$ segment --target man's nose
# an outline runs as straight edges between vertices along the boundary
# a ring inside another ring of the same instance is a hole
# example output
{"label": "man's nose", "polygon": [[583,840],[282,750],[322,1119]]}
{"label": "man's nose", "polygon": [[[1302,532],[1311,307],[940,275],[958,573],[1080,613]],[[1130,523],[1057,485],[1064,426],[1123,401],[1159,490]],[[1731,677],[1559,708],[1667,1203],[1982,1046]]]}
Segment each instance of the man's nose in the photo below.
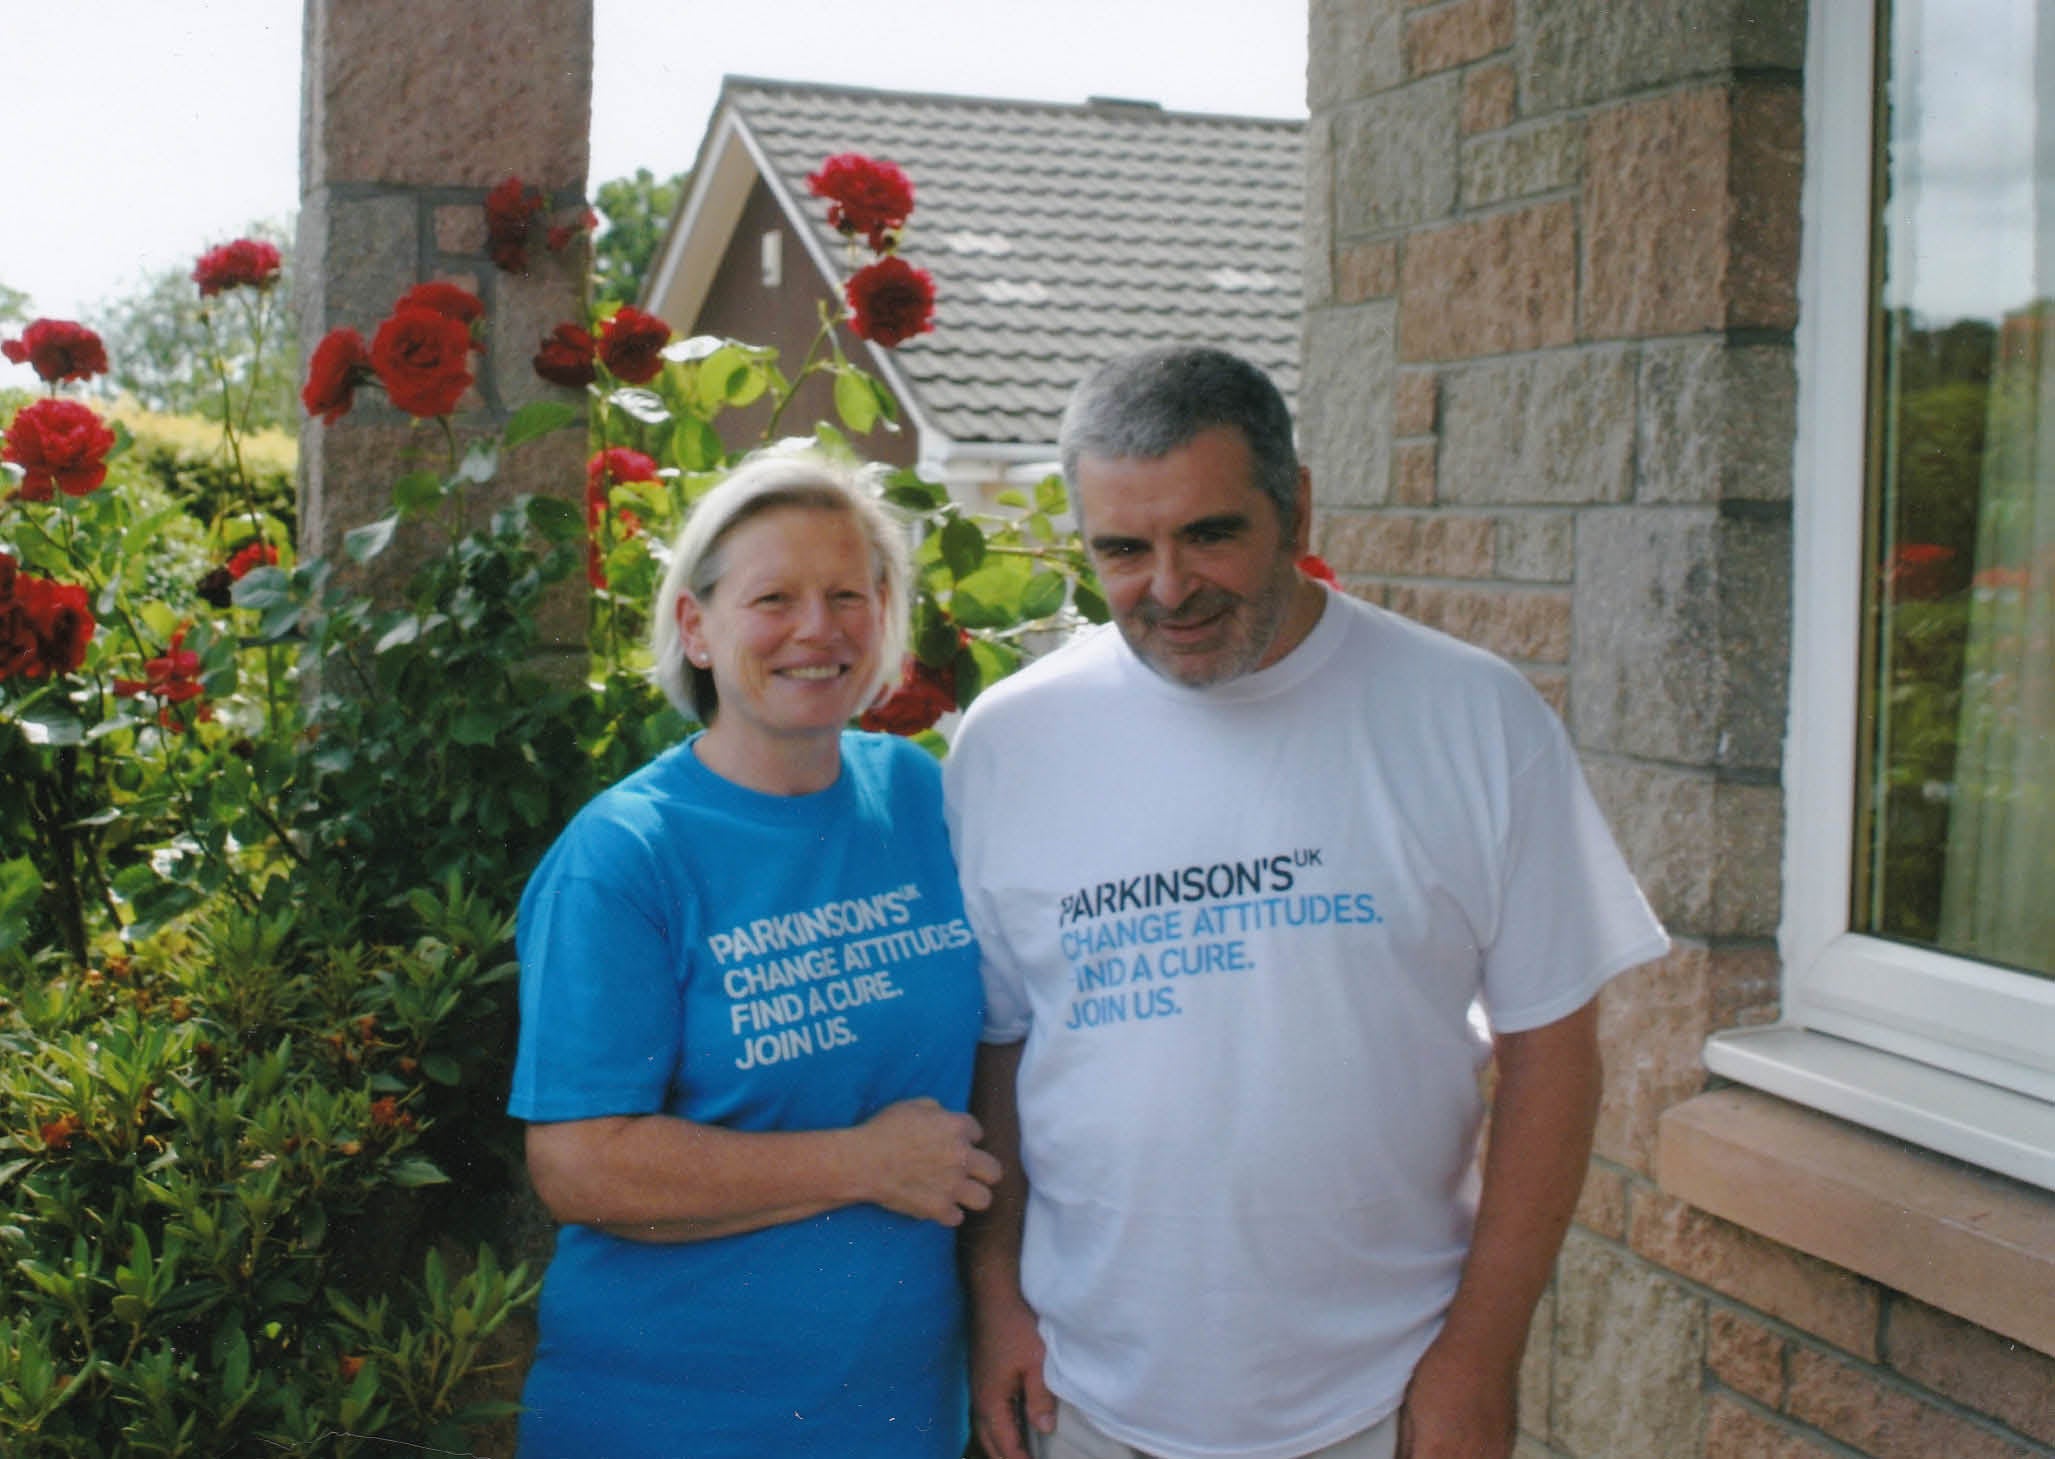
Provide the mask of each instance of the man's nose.
{"label": "man's nose", "polygon": [[1190,572],[1181,548],[1175,544],[1168,544],[1155,553],[1149,583],[1150,597],[1165,610],[1175,610],[1189,597],[1191,586]]}

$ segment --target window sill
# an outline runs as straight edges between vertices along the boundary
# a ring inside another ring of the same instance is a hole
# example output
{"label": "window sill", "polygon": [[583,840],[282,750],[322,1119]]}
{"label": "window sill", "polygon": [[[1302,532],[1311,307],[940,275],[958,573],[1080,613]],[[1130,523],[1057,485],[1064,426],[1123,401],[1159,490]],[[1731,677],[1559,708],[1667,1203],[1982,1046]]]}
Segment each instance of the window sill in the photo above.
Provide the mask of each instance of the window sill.
{"label": "window sill", "polygon": [[1752,1089],[1729,1088],[1696,1097],[1665,1112],[1660,1121],[1655,1177],[1663,1190],[1717,1217],[1861,1275],[2046,1354],[2055,1355],[2055,1240],[2055,1195],[1978,1170]]}

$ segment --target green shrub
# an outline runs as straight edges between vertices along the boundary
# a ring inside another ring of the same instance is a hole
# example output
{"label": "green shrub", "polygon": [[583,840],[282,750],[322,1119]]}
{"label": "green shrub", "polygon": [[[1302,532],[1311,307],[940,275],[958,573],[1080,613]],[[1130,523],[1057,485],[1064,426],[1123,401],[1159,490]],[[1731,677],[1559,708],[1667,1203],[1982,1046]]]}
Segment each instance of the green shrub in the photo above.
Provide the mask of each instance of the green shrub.
{"label": "green shrub", "polygon": [[288,904],[250,912],[223,901],[128,953],[82,967],[19,951],[0,956],[0,1196],[13,1213],[0,1228],[8,1300],[0,1310],[0,1450],[19,1459],[65,1456],[311,1453],[335,1431],[459,1447],[470,1430],[509,1411],[505,1399],[479,1395],[505,1360],[488,1355],[501,1327],[535,1295],[525,1268],[503,1270],[491,1246],[450,1244],[445,1212],[505,1197],[503,1167],[450,1203],[431,1200],[450,1178],[427,1150],[449,1123],[476,1139],[477,1089],[499,1097],[491,1073],[504,1037],[505,917],[454,883],[409,898],[415,936],[403,944],[364,946],[308,935]]}

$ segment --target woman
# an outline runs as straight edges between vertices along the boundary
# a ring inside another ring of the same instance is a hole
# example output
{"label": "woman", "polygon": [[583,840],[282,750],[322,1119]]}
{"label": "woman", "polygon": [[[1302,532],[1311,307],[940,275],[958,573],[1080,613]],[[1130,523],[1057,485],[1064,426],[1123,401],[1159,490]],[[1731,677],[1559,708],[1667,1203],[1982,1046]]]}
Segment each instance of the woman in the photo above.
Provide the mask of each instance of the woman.
{"label": "woman", "polygon": [[562,1227],[542,1298],[540,1348],[523,1398],[522,1459],[750,1459],[807,1454],[958,1459],[966,1413],[952,1227],[988,1203],[998,1168],[964,1109],[982,1006],[975,945],[962,914],[932,759],[904,740],[845,732],[847,721],[896,679],[907,637],[908,571],[901,531],[852,473],[815,457],[755,457],[699,502],[679,538],[654,611],[656,674],[669,699],[708,727],[592,801],[574,820],[534,875],[520,907],[521,1035],[510,1110],[525,1121],[533,1184]]}

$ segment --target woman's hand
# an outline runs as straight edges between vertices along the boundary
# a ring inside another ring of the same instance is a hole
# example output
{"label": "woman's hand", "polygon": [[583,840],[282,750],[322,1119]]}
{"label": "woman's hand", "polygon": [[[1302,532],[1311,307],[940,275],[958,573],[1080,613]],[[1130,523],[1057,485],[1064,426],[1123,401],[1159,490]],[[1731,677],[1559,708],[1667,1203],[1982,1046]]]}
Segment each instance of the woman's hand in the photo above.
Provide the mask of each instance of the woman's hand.
{"label": "woman's hand", "polygon": [[1002,1174],[998,1159],[976,1145],[983,1132],[972,1116],[948,1111],[932,1098],[922,1097],[890,1105],[854,1130],[870,1201],[901,1214],[955,1228],[969,1211],[985,1210],[992,1201],[991,1188]]}

